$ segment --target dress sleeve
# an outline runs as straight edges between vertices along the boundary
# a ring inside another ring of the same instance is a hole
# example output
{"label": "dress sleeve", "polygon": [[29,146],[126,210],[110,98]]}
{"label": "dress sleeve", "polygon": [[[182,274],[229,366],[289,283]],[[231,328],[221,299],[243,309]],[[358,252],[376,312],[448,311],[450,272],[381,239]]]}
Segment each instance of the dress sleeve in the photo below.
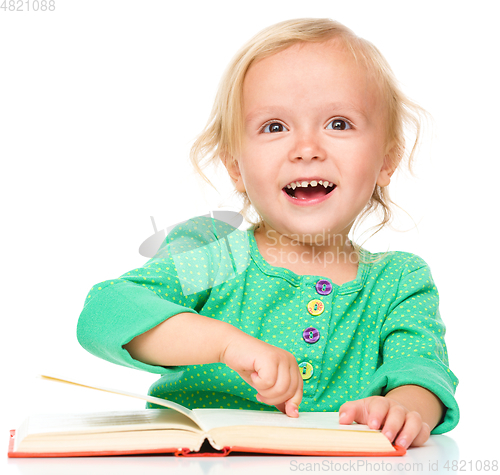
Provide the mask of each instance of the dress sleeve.
{"label": "dress sleeve", "polygon": [[[185,312],[199,313],[209,297],[213,287],[233,277],[244,268],[244,256],[238,260],[235,253],[231,251],[231,243],[242,241],[241,232],[222,222],[206,217],[200,217],[188,221],[174,228],[168,235],[153,258],[142,267],[129,272],[116,279],[104,281],[92,287],[87,296],[77,327],[77,338],[81,345],[91,353],[110,362],[163,375],[172,369],[149,365],[134,359],[123,347],[135,337],[153,328],[172,316]],[[185,338],[185,335],[172,335],[172,338]]]}
{"label": "dress sleeve", "polygon": [[439,296],[427,264],[420,258],[411,255],[404,266],[395,297],[390,306],[380,333],[380,353],[382,357],[382,365],[378,368],[370,385],[370,395],[379,394],[384,395],[394,388],[405,385],[418,385],[431,391],[441,400],[445,407],[443,418],[433,430],[432,434],[444,433],[454,428],[459,421],[459,409],[454,396],[458,380],[448,366],[448,357],[444,339],[445,327],[438,310]]}

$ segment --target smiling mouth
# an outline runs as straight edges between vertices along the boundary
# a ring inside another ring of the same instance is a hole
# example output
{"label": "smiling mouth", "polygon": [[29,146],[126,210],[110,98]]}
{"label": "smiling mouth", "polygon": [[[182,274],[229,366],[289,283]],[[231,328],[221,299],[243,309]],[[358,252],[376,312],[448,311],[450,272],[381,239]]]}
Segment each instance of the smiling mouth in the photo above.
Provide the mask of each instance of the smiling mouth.
{"label": "smiling mouth", "polygon": [[320,198],[332,192],[337,187],[334,183],[322,180],[316,181],[314,180],[309,182],[293,182],[285,186],[283,189],[290,197],[300,200],[308,200]]}

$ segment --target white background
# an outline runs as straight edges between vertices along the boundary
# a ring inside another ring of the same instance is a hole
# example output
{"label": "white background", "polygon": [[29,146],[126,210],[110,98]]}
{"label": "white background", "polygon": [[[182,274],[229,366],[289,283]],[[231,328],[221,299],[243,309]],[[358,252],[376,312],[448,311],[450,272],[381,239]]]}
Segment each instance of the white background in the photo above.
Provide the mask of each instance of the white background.
{"label": "white background", "polygon": [[[391,186],[393,197],[412,217],[419,227],[403,233],[387,230],[364,245],[371,250],[404,250],[421,255],[430,265],[441,296],[441,312],[447,327],[447,340],[451,366],[461,382],[456,395],[463,413],[459,427],[449,435],[464,442],[473,424],[495,422],[498,369],[498,268],[496,187],[499,171],[499,88],[498,47],[500,43],[495,1],[434,1],[264,1],[56,0],[55,12],[0,12],[0,137],[2,221],[1,248],[2,379],[5,383],[0,408],[0,451],[9,434],[29,413],[83,411],[144,407],[142,402],[36,380],[38,372],[55,373],[145,393],[156,376],[104,362],[85,352],[76,341],[75,328],[87,292],[95,283],[118,276],[146,261],[138,252],[139,245],[154,232],[150,217],[154,217],[158,229],[223,206],[238,210],[222,171],[214,179],[220,194],[201,187],[188,162],[190,144],[206,123],[221,73],[236,50],[259,30],[275,22],[297,17],[324,17],[335,18],[375,44],[387,58],[407,94],[432,114],[434,120],[417,160],[417,178],[399,174]],[[499,435],[487,428],[485,437],[476,437],[472,445],[459,444],[462,458],[492,458],[493,439]],[[411,228],[414,224],[402,213],[398,214],[400,228]]]}

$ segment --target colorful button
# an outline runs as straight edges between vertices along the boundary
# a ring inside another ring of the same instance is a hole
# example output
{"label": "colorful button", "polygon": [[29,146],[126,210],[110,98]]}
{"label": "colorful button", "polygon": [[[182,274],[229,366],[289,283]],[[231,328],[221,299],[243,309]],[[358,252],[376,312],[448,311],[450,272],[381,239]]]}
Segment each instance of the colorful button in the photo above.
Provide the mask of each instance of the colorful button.
{"label": "colorful button", "polygon": [[332,285],[329,281],[322,279],[323,280],[319,280],[316,284],[316,291],[321,295],[327,295],[331,293],[332,291]]}
{"label": "colorful button", "polygon": [[316,328],[312,327],[307,327],[303,332],[303,339],[308,343],[312,344],[318,341],[320,337],[320,333],[319,332]]}
{"label": "colorful button", "polygon": [[313,366],[308,362],[303,362],[298,365],[300,370],[301,375],[303,380],[307,380],[311,378],[313,374]]}
{"label": "colorful button", "polygon": [[323,302],[322,301],[317,299],[312,299],[307,305],[308,312],[312,315],[315,316],[319,315],[323,313],[325,307]]}

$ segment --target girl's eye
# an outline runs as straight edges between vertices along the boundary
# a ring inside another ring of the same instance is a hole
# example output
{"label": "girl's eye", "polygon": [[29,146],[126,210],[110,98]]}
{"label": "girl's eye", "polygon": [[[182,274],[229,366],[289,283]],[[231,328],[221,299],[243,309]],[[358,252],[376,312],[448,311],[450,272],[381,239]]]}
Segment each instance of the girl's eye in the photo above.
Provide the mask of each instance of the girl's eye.
{"label": "girl's eye", "polygon": [[338,130],[344,130],[351,129],[351,126],[349,122],[343,119],[338,118],[340,119],[335,119],[330,122],[327,126],[327,129]]}
{"label": "girl's eye", "polygon": [[262,128],[262,132],[265,133],[274,133],[288,131],[288,129],[282,124],[278,122],[273,122],[266,125]]}

